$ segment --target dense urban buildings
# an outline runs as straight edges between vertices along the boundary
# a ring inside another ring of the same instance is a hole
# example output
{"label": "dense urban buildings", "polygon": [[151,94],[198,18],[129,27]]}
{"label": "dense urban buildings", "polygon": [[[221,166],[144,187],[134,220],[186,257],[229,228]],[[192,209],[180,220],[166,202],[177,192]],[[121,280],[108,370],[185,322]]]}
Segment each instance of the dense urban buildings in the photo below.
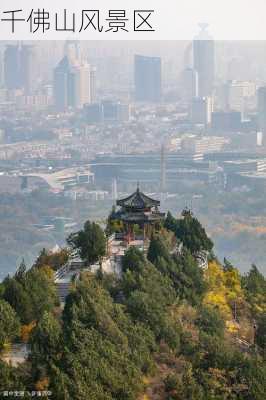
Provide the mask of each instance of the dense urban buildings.
{"label": "dense urban buildings", "polygon": [[[247,209],[250,236],[253,222],[253,203],[264,201],[263,187],[266,180],[265,161],[266,157],[265,136],[265,94],[266,74],[261,57],[259,65],[260,52],[253,53],[248,62],[237,62],[236,57],[248,59],[249,55],[234,44],[215,42],[216,65],[214,70],[214,43],[207,33],[201,33],[197,40],[181,44],[172,42],[161,45],[152,42],[148,45],[91,43],[73,41],[37,44],[21,43],[11,45],[7,43],[0,44],[2,59],[2,82],[0,90],[0,179],[3,208],[11,201],[6,194],[22,205],[22,198],[35,204],[36,212],[31,220],[30,236],[36,245],[29,247],[21,235],[19,242],[24,244],[23,253],[28,259],[39,250],[46,239],[51,245],[62,244],[64,238],[59,225],[68,231],[73,223],[80,225],[85,216],[95,214],[101,219],[118,197],[125,198],[140,184],[140,188],[152,198],[160,199],[162,205],[176,212],[192,203],[201,216],[208,221],[208,228],[218,236],[219,255],[224,253],[229,233],[235,235],[232,239],[236,258],[240,256],[237,229],[231,223],[221,224],[230,214],[241,223],[240,217]],[[17,252],[11,256],[5,246],[3,259],[9,266],[17,263]],[[260,250],[255,254],[262,260],[262,242],[257,239],[256,244]],[[215,213],[211,211],[213,196],[219,205]],[[30,218],[26,207],[21,220]],[[9,224],[3,231],[15,229]],[[9,233],[16,241],[19,236]],[[202,57],[210,62],[201,62]]]}

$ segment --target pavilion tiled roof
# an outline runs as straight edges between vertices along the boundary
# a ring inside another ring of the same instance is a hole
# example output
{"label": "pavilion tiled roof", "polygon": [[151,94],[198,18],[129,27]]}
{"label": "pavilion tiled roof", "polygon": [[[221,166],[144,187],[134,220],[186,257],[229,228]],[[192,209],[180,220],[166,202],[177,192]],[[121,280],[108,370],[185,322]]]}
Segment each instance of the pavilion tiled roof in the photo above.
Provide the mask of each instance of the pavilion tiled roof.
{"label": "pavilion tiled roof", "polygon": [[117,203],[118,206],[135,209],[140,210],[153,207],[157,207],[160,205],[160,201],[153,199],[149,197],[143,193],[137,187],[137,190],[131,195],[126,198],[118,200]]}

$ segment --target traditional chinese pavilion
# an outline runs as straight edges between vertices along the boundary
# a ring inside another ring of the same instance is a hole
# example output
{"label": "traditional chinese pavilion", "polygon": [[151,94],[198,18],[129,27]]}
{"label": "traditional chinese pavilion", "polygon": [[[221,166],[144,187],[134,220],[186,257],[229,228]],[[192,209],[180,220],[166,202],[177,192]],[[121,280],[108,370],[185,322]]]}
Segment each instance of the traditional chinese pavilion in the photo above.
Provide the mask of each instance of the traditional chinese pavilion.
{"label": "traditional chinese pavilion", "polygon": [[165,213],[162,213],[159,211],[160,201],[153,199],[142,193],[138,187],[134,193],[127,197],[123,199],[117,200],[117,205],[121,208],[116,214],[116,218],[122,221],[125,228],[125,239],[129,242],[135,238],[134,230],[134,226],[138,226],[142,230],[143,234],[143,240],[144,240],[150,237],[152,232],[156,229],[165,218]]}

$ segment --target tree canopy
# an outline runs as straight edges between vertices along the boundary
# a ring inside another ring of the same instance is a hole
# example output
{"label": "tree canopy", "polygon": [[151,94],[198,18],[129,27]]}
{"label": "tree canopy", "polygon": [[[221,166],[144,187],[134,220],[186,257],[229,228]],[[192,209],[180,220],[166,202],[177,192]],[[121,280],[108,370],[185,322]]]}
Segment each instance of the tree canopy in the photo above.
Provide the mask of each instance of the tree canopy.
{"label": "tree canopy", "polygon": [[6,301],[2,300],[0,300],[0,351],[3,347],[5,343],[11,341],[19,335],[20,329],[20,324],[16,314],[12,307]]}
{"label": "tree canopy", "polygon": [[89,264],[99,261],[106,253],[106,238],[104,232],[99,225],[94,222],[87,221],[84,225],[83,229],[73,234],[68,237],[67,241],[71,248],[77,252],[81,259],[85,261]]}
{"label": "tree canopy", "polygon": [[[31,351],[29,358],[16,369],[0,361],[0,390],[50,390],[55,400],[130,400],[154,398],[169,400],[265,400],[265,278],[254,265],[244,278],[235,266],[225,259],[223,265],[214,256],[204,271],[198,266],[196,255],[200,250],[210,251],[213,245],[203,228],[191,213],[184,213],[182,218],[178,221],[168,213],[164,229],[152,236],[147,254],[132,245],[127,249],[123,258],[121,273],[116,275],[96,274],[84,270],[72,285],[63,310],[59,308],[53,274],[61,262],[61,255],[54,257],[44,250],[30,270],[22,262],[14,277],[7,277],[0,286],[0,353],[5,343],[14,341],[20,333],[20,321],[22,325],[21,336],[29,344]],[[88,221],[82,230],[68,238],[69,245],[88,263],[99,261],[105,255],[106,241],[104,233],[98,225]],[[177,251],[176,244],[180,240],[184,245],[182,252]]]}
{"label": "tree canopy", "polygon": [[198,220],[198,219],[194,217],[192,213],[188,211],[185,211],[182,218],[176,220],[168,211],[167,217],[165,221],[165,227],[169,230],[174,232],[178,240],[182,242],[185,247],[193,254],[195,254],[201,251],[211,251],[213,247],[213,243],[209,237],[208,237],[204,228]]}

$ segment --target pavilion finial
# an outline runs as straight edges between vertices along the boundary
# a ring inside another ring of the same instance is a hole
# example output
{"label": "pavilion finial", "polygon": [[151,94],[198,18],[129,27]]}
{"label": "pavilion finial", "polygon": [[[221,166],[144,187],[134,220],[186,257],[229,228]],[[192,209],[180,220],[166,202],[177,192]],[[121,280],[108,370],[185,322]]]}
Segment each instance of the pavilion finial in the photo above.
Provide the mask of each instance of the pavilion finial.
{"label": "pavilion finial", "polygon": [[141,191],[140,190],[140,184],[138,180],[137,182],[137,192]]}

